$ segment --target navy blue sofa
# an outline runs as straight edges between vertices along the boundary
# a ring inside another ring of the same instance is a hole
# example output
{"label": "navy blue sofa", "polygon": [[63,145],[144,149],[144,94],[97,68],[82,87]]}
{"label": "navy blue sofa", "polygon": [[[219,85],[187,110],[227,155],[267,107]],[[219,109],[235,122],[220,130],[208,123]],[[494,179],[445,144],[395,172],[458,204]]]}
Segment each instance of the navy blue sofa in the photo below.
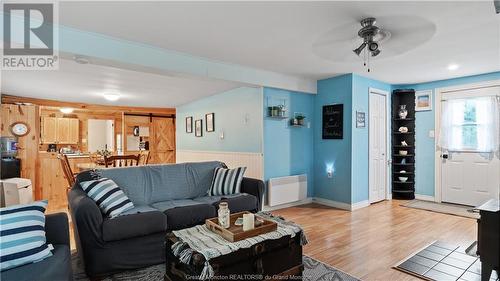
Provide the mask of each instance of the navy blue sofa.
{"label": "navy blue sofa", "polygon": [[[208,162],[142,166],[106,169],[85,172],[78,175],[76,183],[68,195],[70,209],[73,220],[78,252],[83,261],[87,275],[92,278],[106,276],[120,271],[144,267],[165,262],[165,248],[164,243],[165,235],[168,231],[180,229],[204,223],[205,219],[215,217],[221,200],[227,201],[231,212],[249,211],[256,212],[261,208],[264,184],[260,179],[243,178],[241,189],[242,193],[228,196],[207,196],[207,192],[211,184],[215,167],[225,167],[220,161]],[[135,208],[118,217],[111,219],[105,218],[94,201],[81,189],[80,182],[92,179],[93,173],[114,180],[134,204]]]}

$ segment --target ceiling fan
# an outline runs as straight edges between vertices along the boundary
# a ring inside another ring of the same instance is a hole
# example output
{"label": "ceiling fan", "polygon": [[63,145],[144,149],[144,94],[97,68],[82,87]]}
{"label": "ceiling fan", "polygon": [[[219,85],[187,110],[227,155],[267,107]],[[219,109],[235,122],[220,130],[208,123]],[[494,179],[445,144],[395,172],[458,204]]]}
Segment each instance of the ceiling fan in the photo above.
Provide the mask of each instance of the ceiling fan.
{"label": "ceiling fan", "polygon": [[381,50],[379,48],[379,41],[386,38],[386,37],[391,36],[389,32],[381,29],[375,25],[376,23],[376,19],[372,17],[362,19],[360,23],[362,27],[358,32],[358,36],[363,39],[363,41],[360,46],[353,50],[356,55],[360,56],[363,50],[365,51],[364,56],[364,65],[367,66],[368,65],[367,71],[370,72],[369,61],[371,57],[375,57],[380,54]]}
{"label": "ceiling fan", "polygon": [[[383,15],[375,17],[361,17],[354,16],[342,24],[336,26],[322,34],[316,39],[312,46],[314,53],[320,57],[341,65],[351,64],[359,61],[360,56],[368,70],[370,61],[376,57],[377,61],[392,58],[408,52],[418,47],[431,39],[434,35],[436,31],[436,25],[432,22],[425,18],[413,15]],[[355,70],[355,66],[351,66]]]}

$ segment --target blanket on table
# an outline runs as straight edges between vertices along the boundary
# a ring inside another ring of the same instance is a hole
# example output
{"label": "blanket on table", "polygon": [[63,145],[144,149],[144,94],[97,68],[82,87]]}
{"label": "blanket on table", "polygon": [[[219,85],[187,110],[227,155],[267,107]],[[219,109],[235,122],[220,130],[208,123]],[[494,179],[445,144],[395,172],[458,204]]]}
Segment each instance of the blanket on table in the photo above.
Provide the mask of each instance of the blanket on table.
{"label": "blanket on table", "polygon": [[301,235],[300,240],[302,246],[307,244],[307,239],[301,227],[293,222],[286,221],[280,217],[276,217],[269,213],[260,212],[256,215],[275,221],[278,225],[276,231],[263,234],[236,242],[229,242],[219,235],[213,232],[205,225],[200,225],[190,228],[174,231],[173,234],[180,240],[172,245],[172,252],[182,262],[186,264],[190,263],[193,253],[197,252],[203,255],[206,261],[204,267],[200,276],[200,280],[205,280],[214,277],[214,272],[209,262],[211,259],[231,253],[243,248],[247,248],[266,240],[278,239],[287,235],[293,237],[298,234]]}

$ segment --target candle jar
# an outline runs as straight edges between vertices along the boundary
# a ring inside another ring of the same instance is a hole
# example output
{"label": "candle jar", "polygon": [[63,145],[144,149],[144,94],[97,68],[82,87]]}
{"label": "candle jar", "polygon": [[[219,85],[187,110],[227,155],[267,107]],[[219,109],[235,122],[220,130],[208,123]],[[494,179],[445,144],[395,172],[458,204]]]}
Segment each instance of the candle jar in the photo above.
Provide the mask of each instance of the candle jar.
{"label": "candle jar", "polygon": [[226,202],[221,202],[219,205],[218,215],[218,219],[219,225],[220,225],[224,228],[229,228],[230,226],[230,211],[228,207],[228,203]]}

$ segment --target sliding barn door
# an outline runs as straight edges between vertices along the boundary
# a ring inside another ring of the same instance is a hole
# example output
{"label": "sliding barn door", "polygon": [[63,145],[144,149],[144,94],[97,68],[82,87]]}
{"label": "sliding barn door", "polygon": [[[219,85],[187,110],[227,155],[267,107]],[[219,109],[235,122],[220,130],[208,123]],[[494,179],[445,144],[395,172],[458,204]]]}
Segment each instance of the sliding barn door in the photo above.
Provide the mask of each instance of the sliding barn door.
{"label": "sliding barn door", "polygon": [[151,123],[152,133],[152,137],[150,141],[150,158],[149,163],[153,164],[168,163],[175,163],[175,118],[153,117]]}

